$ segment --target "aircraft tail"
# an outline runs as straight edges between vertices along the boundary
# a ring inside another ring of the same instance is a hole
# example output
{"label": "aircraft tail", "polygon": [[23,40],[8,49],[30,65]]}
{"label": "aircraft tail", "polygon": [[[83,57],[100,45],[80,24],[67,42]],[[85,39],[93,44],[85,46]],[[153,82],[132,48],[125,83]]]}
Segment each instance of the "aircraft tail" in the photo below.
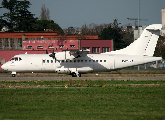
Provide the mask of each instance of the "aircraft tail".
{"label": "aircraft tail", "polygon": [[142,55],[153,56],[157,42],[160,34],[160,29],[161,31],[162,25],[160,24],[152,24],[145,28],[143,32],[139,38],[128,46],[126,48],[114,51],[112,51],[105,54],[120,54],[135,55]]}

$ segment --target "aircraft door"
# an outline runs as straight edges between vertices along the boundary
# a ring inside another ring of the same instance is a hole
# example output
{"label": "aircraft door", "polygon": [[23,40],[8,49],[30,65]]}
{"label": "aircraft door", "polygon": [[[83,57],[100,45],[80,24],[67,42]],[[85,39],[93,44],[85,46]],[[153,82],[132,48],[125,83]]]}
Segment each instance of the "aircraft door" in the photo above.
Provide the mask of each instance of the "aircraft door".
{"label": "aircraft door", "polygon": [[110,59],[108,59],[109,63],[109,68],[107,69],[111,69],[109,70],[114,69],[115,69],[115,60],[114,56],[110,56],[110,54],[108,58]]}

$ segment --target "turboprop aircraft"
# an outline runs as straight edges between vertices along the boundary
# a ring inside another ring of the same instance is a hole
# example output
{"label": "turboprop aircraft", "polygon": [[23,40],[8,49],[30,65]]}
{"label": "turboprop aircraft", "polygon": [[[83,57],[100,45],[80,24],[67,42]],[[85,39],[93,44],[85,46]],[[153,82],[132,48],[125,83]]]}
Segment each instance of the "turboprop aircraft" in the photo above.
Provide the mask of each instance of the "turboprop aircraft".
{"label": "turboprop aircraft", "polygon": [[131,44],[125,48],[120,50],[113,51],[99,54],[88,54],[89,50],[66,51],[60,52],[55,52],[48,54],[23,54],[15,55],[12,59],[1,66],[4,70],[10,71],[12,72],[12,76],[15,77],[16,73],[23,72],[23,73],[28,72],[36,73],[37,72],[51,72],[64,73],[72,75],[72,77],[81,77],[82,72],[83,73],[94,72],[109,72],[113,70],[121,69],[127,67],[134,66],[151,62],[160,60],[163,58],[159,57],[153,57],[153,56],[162,25],[160,24],[154,24],[145,28],[143,32],[139,38]]}

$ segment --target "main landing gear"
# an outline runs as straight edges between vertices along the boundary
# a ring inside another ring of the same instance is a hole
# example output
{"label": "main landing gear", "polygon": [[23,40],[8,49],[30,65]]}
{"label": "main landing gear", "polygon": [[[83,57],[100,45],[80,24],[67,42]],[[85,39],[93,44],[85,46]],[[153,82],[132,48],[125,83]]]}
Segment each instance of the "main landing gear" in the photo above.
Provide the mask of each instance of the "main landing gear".
{"label": "main landing gear", "polygon": [[81,77],[81,75],[82,74],[73,72],[71,75],[73,76],[71,77]]}

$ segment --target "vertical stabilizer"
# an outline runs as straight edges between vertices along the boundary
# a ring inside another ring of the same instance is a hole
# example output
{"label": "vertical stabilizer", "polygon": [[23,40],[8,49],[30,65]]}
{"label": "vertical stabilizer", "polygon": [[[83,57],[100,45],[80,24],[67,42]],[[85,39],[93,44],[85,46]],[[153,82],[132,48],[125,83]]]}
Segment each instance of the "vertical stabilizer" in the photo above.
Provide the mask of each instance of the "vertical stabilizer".
{"label": "vertical stabilizer", "polygon": [[160,34],[160,29],[161,31],[162,25],[160,24],[152,24],[145,28],[143,32],[139,38],[128,46],[126,48],[118,50],[105,53],[106,54],[120,54],[135,55],[142,55],[153,56],[157,42]]}

